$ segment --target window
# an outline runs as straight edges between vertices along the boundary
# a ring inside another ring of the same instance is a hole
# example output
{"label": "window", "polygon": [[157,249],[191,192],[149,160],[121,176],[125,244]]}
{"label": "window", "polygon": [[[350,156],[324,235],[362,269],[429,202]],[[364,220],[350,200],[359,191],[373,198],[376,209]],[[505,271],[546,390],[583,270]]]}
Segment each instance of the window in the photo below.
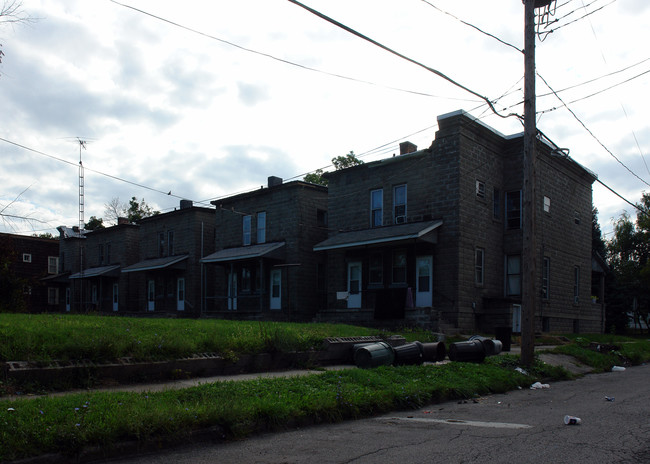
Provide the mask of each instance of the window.
{"label": "window", "polygon": [[543,208],[544,212],[549,213],[550,213],[550,208],[551,202],[549,197],[545,196],[543,198]]}
{"label": "window", "polygon": [[250,268],[246,267],[244,267],[241,271],[241,292],[244,293],[251,293],[252,289],[251,280],[251,272]]}
{"label": "window", "polygon": [[506,192],[506,228],[509,230],[521,229],[521,191],[514,191],[512,192]]}
{"label": "window", "polygon": [[506,296],[517,296],[521,295],[521,259],[520,255],[508,255],[506,258]]}
{"label": "window", "polygon": [[494,188],[493,193],[493,218],[496,220],[501,220],[501,193],[499,189],[498,188]]}
{"label": "window", "polygon": [[317,223],[318,227],[327,227],[328,223],[328,214],[326,210],[318,209],[317,210]]}
{"label": "window", "polygon": [[406,222],[406,218],[407,210],[406,212],[407,196],[407,188],[406,184],[395,186],[393,190],[394,216],[393,220],[394,224],[402,224]]}
{"label": "window", "polygon": [[371,191],[371,227],[377,227],[383,225],[383,189],[378,189]]}
{"label": "window", "polygon": [[103,244],[99,244],[98,246],[99,264],[99,265],[103,265],[104,263],[104,246]]}
{"label": "window", "polygon": [[392,272],[392,284],[406,284],[406,252],[402,251],[397,251],[393,253]]}
{"label": "window", "polygon": [[481,286],[484,282],[484,248],[475,248],[475,284]]}
{"label": "window", "polygon": [[246,246],[251,244],[251,216],[249,215],[245,215],[242,220],[243,238],[243,245]]}
{"label": "window", "polygon": [[169,230],[167,234],[167,240],[168,256],[173,256],[174,254],[174,232],[173,230]]}
{"label": "window", "polygon": [[164,232],[160,232],[159,235],[159,257],[164,257],[165,255],[165,236]]}
{"label": "window", "polygon": [[374,253],[370,255],[369,266],[369,284],[379,285],[383,284],[383,257],[381,253]]}
{"label": "window", "polygon": [[257,212],[257,243],[266,243],[266,212]]}
{"label": "window", "polygon": [[542,286],[541,293],[544,300],[549,300],[549,293],[550,271],[550,258],[544,256],[543,260],[542,279]]}
{"label": "window", "polygon": [[57,257],[49,256],[48,259],[48,273],[51,274],[56,274],[58,271],[59,258]]}
{"label": "window", "polygon": [[32,255],[27,253],[23,253],[22,257],[23,261],[23,262],[27,263],[31,263],[32,261]]}
{"label": "window", "polygon": [[486,189],[484,181],[476,180],[476,194],[477,198],[484,199],[485,199],[486,193]]}
{"label": "window", "polygon": [[579,225],[581,222],[581,217],[579,212],[577,211],[575,211],[574,214],[574,222]]}
{"label": "window", "polygon": [[574,296],[574,303],[579,303],[579,294],[580,288],[579,284],[580,278],[580,267],[578,266],[574,266],[574,283],[573,287],[574,291],[573,290]]}
{"label": "window", "polygon": [[48,305],[58,305],[59,303],[59,289],[55,287],[48,287]]}

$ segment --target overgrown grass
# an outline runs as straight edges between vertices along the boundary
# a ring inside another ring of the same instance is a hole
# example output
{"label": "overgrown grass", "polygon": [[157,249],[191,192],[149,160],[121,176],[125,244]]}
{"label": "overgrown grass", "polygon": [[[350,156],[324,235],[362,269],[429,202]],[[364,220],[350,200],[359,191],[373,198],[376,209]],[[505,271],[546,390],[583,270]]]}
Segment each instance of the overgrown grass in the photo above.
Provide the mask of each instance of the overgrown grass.
{"label": "overgrown grass", "polygon": [[[600,372],[611,370],[613,366],[637,365],[650,360],[650,340],[642,337],[629,337],[601,334],[572,335],[573,343],[556,347],[550,352],[569,355]],[[603,345],[599,352],[591,346],[592,342]],[[614,345],[619,349],[607,349]]]}
{"label": "overgrown grass", "polygon": [[91,393],[0,402],[0,461],[16,459],[56,452],[73,455],[85,447],[98,446],[106,450],[123,441],[143,442],[173,440],[187,440],[192,431],[214,428],[226,438],[244,437],[257,431],[279,430],[298,424],[327,423],[370,416],[395,410],[417,408],[433,402],[477,396],[495,392],[503,392],[532,383],[530,377],[494,363],[473,364],[465,363],[451,363],[443,365],[387,367],[365,370],[330,371],[305,377],[265,379],[237,382],[230,381],[203,385],[182,390],[141,393]]}
{"label": "overgrown grass", "polygon": [[[374,335],[385,336],[391,335],[378,330],[341,324],[310,324],[211,320],[134,318],[78,315],[46,315],[0,314],[0,361],[26,361],[47,363],[52,360],[74,360],[87,359],[98,363],[112,361],[121,357],[129,357],[135,360],[152,360],[181,358],[197,353],[216,353],[234,356],[262,352],[285,351],[300,351],[320,348],[324,339],[328,337],[349,337]],[[405,336],[410,340],[431,341],[432,334],[422,331],[409,331]]]}

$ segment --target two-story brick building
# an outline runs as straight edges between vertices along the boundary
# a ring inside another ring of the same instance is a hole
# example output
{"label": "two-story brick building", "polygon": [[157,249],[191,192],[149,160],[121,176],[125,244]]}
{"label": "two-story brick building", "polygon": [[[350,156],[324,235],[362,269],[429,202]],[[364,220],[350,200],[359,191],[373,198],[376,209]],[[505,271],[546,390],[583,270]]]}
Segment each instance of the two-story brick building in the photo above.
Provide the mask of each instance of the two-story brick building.
{"label": "two-story brick building", "polygon": [[325,274],[323,257],[314,253],[312,249],[315,244],[327,237],[327,191],[325,187],[299,181],[283,183],[282,179],[273,176],[268,179],[269,187],[211,202],[216,206],[216,251],[202,260],[206,269],[214,268],[216,278],[208,288],[211,292],[206,295],[206,314],[222,318],[309,321],[314,317],[318,308],[324,306],[324,284]]}
{"label": "two-story brick building", "polygon": [[59,243],[56,239],[0,233],[0,309],[7,311],[17,311],[42,312],[56,310],[59,299],[59,289],[56,284],[48,282],[47,278],[58,274],[59,256]]}
{"label": "two-story brick building", "polygon": [[214,251],[214,236],[215,230],[214,209],[194,206],[191,200],[181,200],[179,209],[166,213],[148,217],[138,221],[138,229],[139,253],[137,262],[121,269],[121,274],[129,274],[129,291],[132,296],[128,303],[129,311],[148,314],[172,314],[184,316],[199,317],[202,311],[202,298],[205,282],[209,281],[209,277],[204,274],[199,260]]}
{"label": "two-story brick building", "polygon": [[[410,323],[439,328],[451,327],[469,330],[492,330],[496,327],[509,326],[518,332],[521,312],[523,143],[522,135],[506,137],[461,111],[438,117],[439,129],[431,147],[418,151],[412,144],[404,143],[400,155],[326,174],[329,183],[328,208],[330,236],[313,249],[327,256],[327,309],[319,311],[318,320],[392,325]],[[590,299],[592,185],[596,176],[554,148],[550,142],[539,140],[538,145],[538,186],[539,198],[535,198],[538,272],[535,285],[540,305],[535,318],[537,330],[568,331],[600,331],[600,314],[594,314]]]}

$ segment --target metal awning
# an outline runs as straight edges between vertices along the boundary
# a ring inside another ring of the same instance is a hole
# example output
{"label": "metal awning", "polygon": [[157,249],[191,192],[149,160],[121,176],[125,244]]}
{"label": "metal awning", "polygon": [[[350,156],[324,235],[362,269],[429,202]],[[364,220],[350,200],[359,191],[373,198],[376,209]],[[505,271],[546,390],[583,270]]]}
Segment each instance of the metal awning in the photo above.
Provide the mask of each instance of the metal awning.
{"label": "metal awning", "polygon": [[173,266],[187,259],[190,255],[185,255],[181,256],[174,256],[162,258],[148,259],[126,267],[122,271],[123,273],[158,270],[168,268]]}
{"label": "metal awning", "polygon": [[204,263],[215,263],[232,261],[258,258],[264,256],[270,257],[269,254],[274,251],[279,249],[285,245],[285,242],[273,242],[275,243],[260,244],[234,248],[224,249],[207,256],[200,261]]}
{"label": "metal awning", "polygon": [[87,269],[82,272],[78,272],[73,274],[69,276],[69,279],[78,279],[105,276],[117,277],[119,274],[118,270],[122,266],[118,265],[114,265],[104,266],[92,268]]}
{"label": "metal awning", "polygon": [[443,223],[442,219],[434,221],[412,223],[367,229],[340,233],[314,246],[314,251],[319,251],[384,244],[409,240],[420,240],[432,243],[437,243],[437,230]]}

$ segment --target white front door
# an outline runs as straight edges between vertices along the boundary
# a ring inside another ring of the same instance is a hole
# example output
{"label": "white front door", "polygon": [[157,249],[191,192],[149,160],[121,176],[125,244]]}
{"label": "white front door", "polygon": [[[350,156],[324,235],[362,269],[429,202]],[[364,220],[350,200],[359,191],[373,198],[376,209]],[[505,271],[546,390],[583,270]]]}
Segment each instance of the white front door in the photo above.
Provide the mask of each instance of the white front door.
{"label": "white front door", "polygon": [[272,269],[270,275],[270,309],[275,310],[281,309],[281,269]]}
{"label": "white front door", "polygon": [[416,307],[428,307],[432,306],[432,256],[422,256],[416,258]]}
{"label": "white front door", "polygon": [[348,265],[348,287],[347,289],[348,293],[347,308],[361,308],[362,295],[361,291],[362,279],[362,262],[350,262]]}
{"label": "white front door", "polygon": [[235,271],[231,270],[231,271],[228,275],[228,310],[237,310],[237,275]]}
{"label": "white front door", "polygon": [[148,283],[147,309],[147,310],[152,311],[155,309],[155,281],[153,280],[149,280]]}
{"label": "white front door", "polygon": [[70,287],[67,287],[65,293],[65,309],[68,313],[71,309],[71,291]]}
{"label": "white front door", "polygon": [[184,311],[185,307],[185,279],[183,278],[178,278],[177,281],[177,310],[180,311]]}
{"label": "white front door", "polygon": [[118,297],[119,287],[118,283],[114,283],[112,289],[113,287],[112,294],[112,307],[113,311],[118,311],[118,302],[119,298]]}
{"label": "white front door", "polygon": [[512,319],[512,332],[515,333],[520,333],[521,331],[521,305],[517,304],[513,304]]}

